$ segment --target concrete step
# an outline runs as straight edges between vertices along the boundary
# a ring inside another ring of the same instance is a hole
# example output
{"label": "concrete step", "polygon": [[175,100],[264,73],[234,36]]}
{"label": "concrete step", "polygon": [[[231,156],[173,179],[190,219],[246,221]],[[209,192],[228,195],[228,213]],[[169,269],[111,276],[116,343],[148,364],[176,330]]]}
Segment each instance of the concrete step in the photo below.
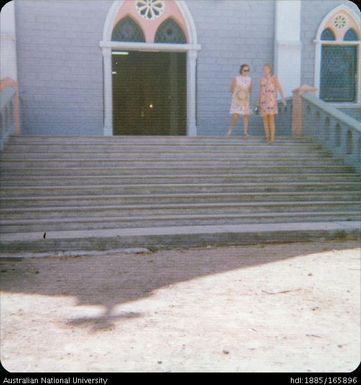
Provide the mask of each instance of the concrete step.
{"label": "concrete step", "polygon": [[127,156],[119,156],[115,157],[102,155],[97,158],[97,154],[87,155],[82,158],[77,154],[70,155],[64,154],[63,158],[57,158],[49,154],[39,154],[30,156],[22,155],[23,159],[15,154],[11,155],[8,154],[3,156],[0,165],[19,168],[26,167],[27,162],[35,162],[43,167],[50,162],[57,167],[68,166],[70,162],[77,162],[87,167],[88,163],[97,165],[106,164],[111,161],[115,166],[128,167],[140,167],[162,168],[166,167],[183,168],[187,167],[191,168],[204,167],[227,167],[231,166],[240,167],[244,167],[261,166],[265,164],[271,164],[275,166],[281,166],[298,167],[303,165],[310,166],[343,166],[342,160],[335,160],[329,157],[323,156],[317,156],[304,158],[300,158],[294,155],[289,157],[285,156],[263,157],[258,154],[254,156],[245,156],[241,155],[233,156],[220,156],[213,154],[209,157],[206,157],[195,154],[186,158],[181,158],[175,155],[171,155],[167,157],[157,156],[147,158],[140,156],[130,160]]}
{"label": "concrete step", "polygon": [[71,137],[24,137],[11,137],[8,142],[11,147],[16,146],[47,146],[53,148],[64,146],[93,146],[97,148],[101,146],[120,147],[124,146],[148,148],[154,148],[157,146],[164,147],[186,147],[191,148],[199,146],[205,147],[210,146],[214,147],[221,146],[251,146],[256,145],[269,146],[310,146],[319,147],[319,144],[312,140],[308,139],[297,139],[284,136],[279,138],[271,145],[266,142],[263,137],[252,137],[248,138],[236,137],[190,137],[186,138],[172,137],[139,137],[135,138],[125,137]]}
{"label": "concrete step", "polygon": [[361,182],[361,177],[350,170],[342,173],[319,173],[313,172],[308,174],[290,170],[290,172],[275,172],[269,169],[265,172],[250,173],[248,169],[238,168],[229,169],[227,173],[222,172],[209,174],[205,173],[195,175],[183,172],[176,175],[159,175],[146,173],[133,175],[123,175],[124,168],[120,167],[91,167],[69,167],[64,169],[60,168],[45,168],[34,168],[26,169],[22,168],[6,169],[0,169],[0,176],[3,186],[16,183],[20,185],[39,183],[43,185],[55,184],[62,185],[67,183],[74,185],[74,181],[78,181],[82,184],[92,184],[135,183],[139,184],[168,183],[185,184],[193,182],[200,183],[237,183],[248,182],[253,183],[259,181],[270,182],[278,181],[280,182],[285,181],[294,182],[299,181],[330,182],[328,183],[345,181],[356,182]]}
{"label": "concrete step", "polygon": [[361,191],[321,191],[319,192],[284,192],[265,192],[257,193],[253,192],[247,193],[242,192],[224,193],[185,193],[151,194],[113,195],[109,194],[87,195],[76,195],[30,196],[28,195],[16,197],[0,198],[0,208],[8,209],[15,208],[26,208],[68,206],[104,206],[131,205],[150,205],[152,204],[157,205],[160,201],[163,204],[195,204],[199,203],[203,204],[210,203],[235,203],[258,202],[264,203],[271,202],[283,202],[285,201],[292,202],[327,201],[348,202],[354,201],[357,203],[361,201]]}
{"label": "concrete step", "polygon": [[0,220],[0,232],[4,234],[6,233],[27,232],[38,232],[42,233],[50,231],[61,231],[95,229],[130,228],[165,227],[166,226],[209,226],[211,225],[273,223],[314,222],[339,221],[356,221],[360,220],[360,214],[348,211],[330,212],[304,211],[306,212],[294,213],[290,219],[290,213],[272,213],[222,214],[191,214],[143,216],[117,217],[82,217],[53,219],[49,218],[45,219]]}
{"label": "concrete step", "polygon": [[338,189],[361,189],[361,178],[354,174],[246,174],[216,175],[168,175],[164,176],[150,175],[128,176],[51,176],[36,176],[28,177],[21,175],[2,177],[0,195],[7,195],[27,192],[32,195],[42,194],[42,192],[59,190],[63,193],[74,191],[93,193],[99,192],[104,193],[112,192],[117,193],[125,191],[144,189],[149,192],[163,191],[163,185],[166,190],[178,191],[190,191],[188,188],[205,191],[209,188],[221,189],[224,187],[228,189],[239,191],[273,191],[282,191],[289,186],[291,192],[295,189],[329,189],[334,187]]}
{"label": "concrete step", "polygon": [[120,228],[91,230],[49,231],[46,238],[40,232],[2,234],[0,241],[0,246],[3,252],[19,253],[24,252],[48,252],[86,250],[98,250],[117,249],[133,247],[161,248],[230,245],[241,245],[309,241],[343,239],[360,239],[360,221],[341,221],[337,222],[314,222],[278,223],[225,225],[209,226],[176,226],[137,228]]}
{"label": "concrete step", "polygon": [[[114,136],[110,137],[100,136],[44,136],[46,135],[32,136],[28,136],[11,136],[9,140],[9,144],[14,145],[24,144],[25,145],[50,145],[48,144],[61,145],[68,144],[72,145],[87,144],[96,145],[100,144],[107,145],[129,144],[138,146],[170,145],[180,146],[181,145],[193,145],[242,144],[246,145],[255,143],[260,144],[266,144],[262,136],[252,136],[247,138],[236,136],[227,137],[215,136],[198,136],[194,137],[178,136]],[[296,138],[292,138],[288,136],[278,136],[275,144],[288,144],[292,145],[305,144],[315,144],[311,138],[304,137]]]}
{"label": "concrete step", "polygon": [[[231,161],[229,165],[216,166],[206,164],[203,166],[194,166],[181,163],[175,165],[164,163],[162,167],[154,167],[151,163],[141,166],[120,166],[122,162],[118,161],[104,159],[102,160],[67,160],[57,161],[53,160],[13,161],[0,161],[0,167],[9,171],[13,168],[33,169],[50,168],[81,168],[88,167],[98,170],[105,167],[110,168],[117,168],[118,172],[122,175],[151,174],[155,175],[170,174],[172,175],[182,173],[198,174],[205,173],[209,174],[220,173],[230,174],[238,171]],[[272,162],[260,162],[254,163],[245,163],[241,166],[250,173],[273,173],[277,172],[286,173],[345,173],[354,171],[352,167],[337,164],[325,165],[320,164],[310,165],[299,163],[295,165],[285,164],[279,164]]]}
{"label": "concrete step", "polygon": [[158,143],[143,143],[139,142],[131,143],[121,143],[113,142],[101,143],[88,142],[79,142],[75,141],[68,141],[64,143],[42,144],[31,143],[25,144],[14,144],[6,147],[3,155],[14,155],[52,154],[61,156],[64,154],[83,154],[85,157],[90,154],[109,155],[127,155],[131,157],[159,155],[165,156],[173,154],[181,157],[185,157],[194,154],[206,156],[216,154],[234,155],[241,154],[254,154],[259,156],[262,154],[277,154],[281,151],[289,155],[296,154],[301,155],[311,153],[328,154],[328,152],[322,149],[320,145],[312,142],[304,143],[300,143],[292,141],[288,142],[279,142],[269,145],[263,142],[237,141],[231,141],[227,140],[223,142],[219,140],[208,143],[187,141],[183,143],[166,144]]}
{"label": "concrete step", "polygon": [[226,162],[259,163],[267,161],[288,163],[292,164],[302,162],[311,162],[320,163],[325,162],[337,164],[342,162],[331,158],[325,153],[314,153],[308,156],[303,152],[299,153],[292,151],[289,155],[282,152],[274,153],[263,153],[258,151],[256,152],[241,152],[225,153],[221,152],[197,153],[164,153],[160,154],[156,153],[152,154],[140,153],[133,154],[129,153],[83,153],[79,152],[69,153],[27,153],[23,154],[13,153],[4,153],[1,158],[1,162],[45,161],[49,160],[61,162],[76,161],[116,161],[132,165],[135,161],[139,164],[150,162],[161,166],[162,162],[165,163],[171,162],[175,164],[188,163],[197,163],[214,162],[219,163]]}
{"label": "concrete step", "polygon": [[185,203],[234,203],[257,202],[281,202],[286,200],[290,202],[327,201],[350,202],[352,201],[359,202],[361,198],[361,191],[350,192],[338,191],[322,191],[320,192],[298,192],[270,193],[266,192],[258,193],[213,193],[151,194],[115,195],[106,194],[96,195],[84,195],[66,196],[62,195],[54,196],[25,196],[6,198],[0,198],[0,207],[5,209],[18,208],[52,207],[61,206],[86,206],[117,205],[158,204],[160,201],[162,204]]}
{"label": "concrete step", "polygon": [[113,137],[109,138],[105,137],[42,137],[11,137],[9,141],[10,148],[29,149],[34,148],[47,150],[51,149],[55,151],[58,149],[91,147],[96,148],[124,148],[126,147],[151,150],[158,147],[163,149],[170,148],[185,148],[187,151],[197,147],[201,147],[206,150],[209,148],[215,149],[219,147],[232,147],[237,148],[241,147],[258,146],[270,147],[277,146],[305,147],[310,146],[313,148],[320,148],[320,145],[314,141],[309,139],[298,139],[287,137],[278,137],[276,141],[271,145],[266,142],[263,137],[252,137],[248,138],[236,137],[192,137],[185,138],[173,137],[147,137],[139,138],[121,137]]}
{"label": "concrete step", "polygon": [[122,195],[127,194],[136,195],[147,194],[195,194],[199,193],[218,194],[218,193],[247,194],[281,193],[285,194],[297,192],[308,195],[313,192],[326,195],[330,193],[348,193],[355,194],[361,191],[360,182],[333,182],[331,188],[328,182],[283,182],[233,183],[203,184],[196,181],[192,184],[110,184],[106,185],[98,184],[81,184],[45,185],[41,183],[37,186],[33,185],[29,186],[18,184],[13,186],[3,185],[0,191],[0,196],[5,198],[28,197],[50,197],[60,195],[66,197],[73,195],[80,197],[87,195],[94,196]]}
{"label": "concrete step", "polygon": [[304,143],[300,144],[290,143],[273,143],[272,145],[265,143],[251,143],[247,142],[231,143],[213,143],[203,144],[199,143],[177,144],[154,144],[150,145],[136,144],[90,144],[86,143],[82,144],[55,144],[43,145],[39,144],[19,145],[17,144],[6,147],[4,153],[54,153],[58,154],[65,153],[74,153],[76,152],[89,154],[93,152],[98,153],[126,153],[135,154],[139,153],[152,154],[170,153],[187,154],[200,152],[209,153],[227,153],[260,152],[269,152],[273,153],[280,149],[288,151],[305,152],[319,151],[321,153],[325,152],[319,144],[313,143]]}
{"label": "concrete step", "polygon": [[225,160],[232,159],[242,159],[246,160],[250,158],[259,159],[268,159],[272,158],[279,159],[295,159],[306,160],[310,158],[317,159],[322,158],[326,158],[330,159],[330,154],[326,150],[311,148],[293,148],[289,146],[267,148],[260,147],[216,148],[203,149],[200,147],[193,150],[173,150],[168,148],[149,151],[145,150],[135,150],[132,148],[118,149],[120,148],[111,149],[107,148],[101,149],[93,149],[93,151],[84,151],[82,148],[74,147],[71,151],[54,151],[50,149],[46,151],[37,151],[36,147],[29,151],[21,152],[15,148],[9,149],[1,154],[1,160],[42,159],[46,159],[50,157],[54,159],[66,159],[70,158],[79,159],[103,159],[142,160],[152,160],[173,159],[184,160],[221,159]]}
{"label": "concrete step", "polygon": [[[6,250],[65,250],[122,247],[129,245],[145,247],[155,245],[198,245],[215,242],[236,243],[279,241],[306,238],[358,235],[357,228],[361,215],[361,178],[352,169],[333,159],[316,144],[306,138],[296,140],[288,137],[279,137],[274,145],[265,144],[263,138],[214,137],[61,137],[36,136],[32,137],[12,137],[1,157],[0,166],[0,246]],[[48,232],[48,237],[43,239],[43,232]]]}
{"label": "concrete step", "polygon": [[102,217],[120,216],[149,215],[168,215],[191,214],[219,214],[223,215],[231,213],[245,214],[248,213],[270,213],[289,212],[291,216],[295,213],[306,211],[350,211],[356,213],[360,213],[360,206],[358,201],[324,201],[296,202],[266,202],[231,203],[212,203],[172,204],[116,205],[84,206],[62,206],[31,208],[0,208],[0,215],[3,220],[14,219],[35,219],[58,218],[91,217],[104,216]]}

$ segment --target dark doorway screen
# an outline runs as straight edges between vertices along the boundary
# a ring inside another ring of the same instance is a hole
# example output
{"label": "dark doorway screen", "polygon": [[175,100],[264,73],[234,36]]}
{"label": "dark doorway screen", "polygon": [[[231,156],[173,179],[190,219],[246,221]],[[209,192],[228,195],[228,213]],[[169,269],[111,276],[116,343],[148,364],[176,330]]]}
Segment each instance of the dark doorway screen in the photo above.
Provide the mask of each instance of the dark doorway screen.
{"label": "dark doorway screen", "polygon": [[113,52],[112,59],[113,101],[113,135],[186,135],[186,92],[187,88],[186,69],[186,54],[173,52]]}
{"label": "dark doorway screen", "polygon": [[357,66],[357,46],[328,46],[326,45],[322,47],[321,72],[320,97],[323,100],[329,102],[356,102]]}

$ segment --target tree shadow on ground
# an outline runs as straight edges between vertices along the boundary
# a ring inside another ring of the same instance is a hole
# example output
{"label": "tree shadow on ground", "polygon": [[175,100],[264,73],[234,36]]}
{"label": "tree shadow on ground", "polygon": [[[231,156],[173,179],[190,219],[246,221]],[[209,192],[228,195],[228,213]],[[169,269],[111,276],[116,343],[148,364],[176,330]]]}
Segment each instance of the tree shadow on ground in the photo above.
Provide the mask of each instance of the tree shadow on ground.
{"label": "tree shadow on ground", "polygon": [[243,269],[285,260],[300,256],[335,250],[359,248],[358,241],[341,242],[297,243],[285,245],[280,245],[207,248],[197,248],[185,250],[165,250],[152,253],[136,254],[113,254],[97,256],[33,258],[19,259],[0,259],[1,282],[0,286],[1,292],[32,294],[48,296],[67,296],[75,298],[77,306],[88,305],[101,306],[104,310],[103,315],[69,320],[68,324],[78,327],[91,328],[93,332],[105,330],[112,327],[116,321],[141,317],[142,313],[132,312],[123,312],[116,315],[112,314],[114,307],[123,304],[152,296],[156,290],[181,282],[239,269]]}

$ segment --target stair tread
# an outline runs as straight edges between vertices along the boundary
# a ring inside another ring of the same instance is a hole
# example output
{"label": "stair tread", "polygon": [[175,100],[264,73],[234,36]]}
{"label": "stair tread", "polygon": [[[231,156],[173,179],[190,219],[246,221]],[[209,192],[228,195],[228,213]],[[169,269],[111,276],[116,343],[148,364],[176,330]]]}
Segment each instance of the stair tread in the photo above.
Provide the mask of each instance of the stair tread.
{"label": "stair tread", "polygon": [[[286,196],[304,196],[305,192],[297,192],[292,191],[288,192],[280,192],[277,191],[273,192],[225,192],[203,193],[186,193],[188,192],[180,193],[159,193],[137,194],[122,194],[82,195],[68,195],[66,196],[62,195],[40,196],[27,196],[5,197],[0,197],[0,201],[17,200],[21,201],[26,200],[54,200],[87,199],[95,199],[104,198],[108,199],[115,198],[163,198],[170,197],[174,198],[181,197],[203,197],[226,196],[270,196],[275,195]],[[308,191],[307,194],[316,195],[334,194],[337,195],[347,194],[356,195],[361,195],[361,191],[352,191],[350,192],[326,190],[327,191]]]}
{"label": "stair tread", "polygon": [[[306,222],[263,224],[218,225],[214,226],[209,225],[201,226],[171,226],[163,227],[133,228],[129,229],[119,228],[90,230],[66,231],[52,231],[48,233],[47,239],[72,239],[102,237],[110,238],[111,237],[126,237],[133,236],[137,237],[142,236],[180,234],[193,234],[231,233],[254,233],[268,232],[272,231],[277,232],[325,230],[331,230],[342,231],[361,228],[361,221],[355,221],[347,222],[339,221],[334,223],[326,222]],[[4,242],[18,241],[22,242],[34,240],[39,240],[39,232],[30,232],[28,233],[10,233],[2,235]]]}
{"label": "stair tread", "polygon": [[[184,219],[205,218],[209,219],[222,218],[233,218],[252,217],[256,218],[265,217],[288,217],[290,212],[279,212],[277,213],[271,212],[259,213],[239,213],[231,214],[233,213],[215,214],[177,214],[167,215],[163,214],[155,215],[120,216],[111,217],[112,222],[118,220],[125,221],[167,219]],[[106,222],[110,220],[109,216],[103,217],[90,217],[53,218],[25,219],[5,219],[7,220],[0,219],[0,225],[12,224],[35,223],[58,223],[87,222],[91,221],[100,222]],[[346,215],[350,214],[350,211],[304,211],[297,213],[297,216],[316,216],[320,215],[324,216],[337,214],[340,215]],[[359,213],[355,213],[356,216]]]}
{"label": "stair tread", "polygon": [[[201,233],[210,234],[234,232],[297,231],[316,229],[321,234],[323,230],[341,231],[354,230],[361,222],[355,220],[361,217],[361,177],[341,161],[333,158],[310,138],[279,137],[274,145],[268,146],[261,137],[244,138],[240,137],[172,137],[166,136],[124,137],[59,137],[35,135],[18,137],[12,135],[0,159],[1,190],[0,209],[1,243],[22,242],[39,242],[41,232],[33,230],[49,226],[49,239],[67,239],[100,237],[159,236]],[[212,221],[219,224],[211,227]],[[65,231],[67,224],[71,230]]]}
{"label": "stair tread", "polygon": [[[188,207],[186,208],[221,207],[235,207],[270,206],[295,206],[295,202],[279,202],[251,202],[241,203],[237,202],[227,203],[185,203],[173,204],[175,203],[167,204],[151,204],[147,205],[143,204],[135,205],[136,204],[124,205],[78,206],[77,207],[71,206],[60,206],[29,208],[0,208],[0,212],[25,212],[34,211],[38,212],[53,211],[77,211],[93,209],[94,210],[117,209],[149,209],[176,208],[181,208]],[[297,205],[301,206],[314,205],[350,205],[359,204],[359,201],[341,201],[319,201],[297,202]]]}

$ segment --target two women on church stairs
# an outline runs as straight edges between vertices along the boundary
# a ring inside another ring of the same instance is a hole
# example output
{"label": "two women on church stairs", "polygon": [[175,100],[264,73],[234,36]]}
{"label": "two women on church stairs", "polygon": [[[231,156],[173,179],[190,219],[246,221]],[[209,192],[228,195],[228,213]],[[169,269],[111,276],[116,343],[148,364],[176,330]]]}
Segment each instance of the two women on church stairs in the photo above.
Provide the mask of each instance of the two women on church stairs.
{"label": "two women on church stairs", "polygon": [[[275,117],[278,113],[277,96],[278,92],[281,96],[282,102],[285,108],[287,106],[282,87],[276,75],[272,74],[272,67],[268,64],[263,65],[263,76],[260,82],[260,87],[256,110],[262,118],[265,134],[265,140],[270,144],[274,143],[276,130]],[[250,67],[248,64],[243,64],[240,69],[240,75],[233,79],[230,90],[232,94],[232,101],[230,111],[231,116],[232,114],[231,123],[227,135],[230,136],[237,123],[241,114],[243,118],[244,137],[248,137],[249,118],[251,113],[250,98],[252,90],[252,81],[249,75]]]}

